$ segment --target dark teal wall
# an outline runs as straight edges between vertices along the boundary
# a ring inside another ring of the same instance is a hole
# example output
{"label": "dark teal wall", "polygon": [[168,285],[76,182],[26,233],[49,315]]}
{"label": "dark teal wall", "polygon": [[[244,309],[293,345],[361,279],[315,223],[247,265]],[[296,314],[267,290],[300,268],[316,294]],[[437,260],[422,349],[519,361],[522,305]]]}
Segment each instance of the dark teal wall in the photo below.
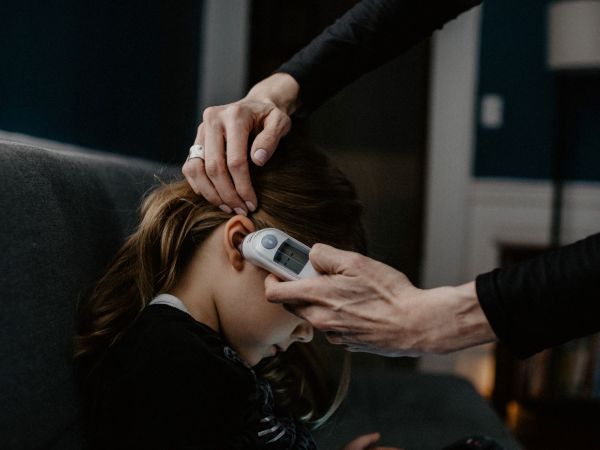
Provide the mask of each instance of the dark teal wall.
{"label": "dark teal wall", "polygon": [[[475,177],[499,177],[545,179],[550,178],[553,131],[554,98],[553,75],[546,66],[546,10],[550,0],[484,0],[482,18],[480,68],[478,91],[476,149],[474,171]],[[572,75],[565,87],[567,106],[564,111],[569,156],[565,170],[568,179],[600,181],[600,78],[598,74]],[[504,125],[498,129],[484,129],[479,122],[479,109],[481,97],[486,94],[500,95],[504,100]]]}
{"label": "dark teal wall", "polygon": [[96,1],[66,0],[55,2],[42,2],[27,0],[2,1],[0,36],[0,129],[160,160],[182,160],[195,133],[200,21],[202,2],[191,0],[168,2],[160,0],[135,1]]}

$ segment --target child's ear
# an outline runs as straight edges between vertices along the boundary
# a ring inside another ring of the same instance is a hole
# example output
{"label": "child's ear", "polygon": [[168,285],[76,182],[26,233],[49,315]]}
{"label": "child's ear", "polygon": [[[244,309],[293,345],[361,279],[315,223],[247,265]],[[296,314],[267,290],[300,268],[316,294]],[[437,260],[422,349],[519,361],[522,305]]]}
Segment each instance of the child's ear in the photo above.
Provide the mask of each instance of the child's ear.
{"label": "child's ear", "polygon": [[231,265],[237,270],[243,270],[244,260],[240,251],[239,248],[245,236],[250,233],[256,231],[256,229],[253,223],[248,217],[241,215],[235,215],[226,222],[224,232],[224,246],[227,257]]}

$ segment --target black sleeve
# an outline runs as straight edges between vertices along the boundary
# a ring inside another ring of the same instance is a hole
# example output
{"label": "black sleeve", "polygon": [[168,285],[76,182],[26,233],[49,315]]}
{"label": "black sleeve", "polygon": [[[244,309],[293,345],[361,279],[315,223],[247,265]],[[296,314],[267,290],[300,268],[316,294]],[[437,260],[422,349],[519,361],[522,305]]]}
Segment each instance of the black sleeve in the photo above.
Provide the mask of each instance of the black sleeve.
{"label": "black sleeve", "polygon": [[600,233],[585,239],[514,266],[495,270],[477,277],[476,282],[477,293],[481,306],[498,338],[516,355],[522,358],[527,357],[546,348],[560,344],[572,339],[591,334],[600,330]]}
{"label": "black sleeve", "polygon": [[441,28],[446,22],[481,2],[481,0],[364,0],[351,9],[277,70],[292,75],[300,85],[301,107],[303,112],[311,111],[352,81],[397,56],[428,36],[436,29]]}

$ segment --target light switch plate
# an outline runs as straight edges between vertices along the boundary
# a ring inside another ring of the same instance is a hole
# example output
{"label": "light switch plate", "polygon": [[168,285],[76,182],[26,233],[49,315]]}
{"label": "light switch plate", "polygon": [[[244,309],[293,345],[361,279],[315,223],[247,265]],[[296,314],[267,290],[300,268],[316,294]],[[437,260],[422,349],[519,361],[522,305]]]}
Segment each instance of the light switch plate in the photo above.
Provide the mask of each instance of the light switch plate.
{"label": "light switch plate", "polygon": [[481,98],[480,120],[482,127],[490,129],[500,129],[503,125],[504,102],[502,97],[496,94],[485,94]]}

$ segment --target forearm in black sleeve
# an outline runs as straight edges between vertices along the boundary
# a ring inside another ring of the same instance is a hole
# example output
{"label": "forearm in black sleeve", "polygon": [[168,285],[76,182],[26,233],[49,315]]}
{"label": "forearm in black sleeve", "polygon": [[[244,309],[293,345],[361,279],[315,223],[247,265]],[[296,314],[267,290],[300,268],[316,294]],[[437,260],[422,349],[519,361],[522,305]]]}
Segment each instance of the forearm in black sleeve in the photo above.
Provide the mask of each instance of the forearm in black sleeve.
{"label": "forearm in black sleeve", "polygon": [[591,334],[600,330],[600,233],[585,239],[511,267],[499,269],[479,276],[476,281],[477,294],[482,307],[499,340],[503,343],[518,357],[527,357],[546,348],[557,345],[572,339]]}
{"label": "forearm in black sleeve", "polygon": [[300,85],[301,110],[306,113],[313,110],[328,98],[355,79],[392,59],[428,36],[446,22],[481,2],[482,0],[363,0],[351,9],[277,70],[292,75]]}

